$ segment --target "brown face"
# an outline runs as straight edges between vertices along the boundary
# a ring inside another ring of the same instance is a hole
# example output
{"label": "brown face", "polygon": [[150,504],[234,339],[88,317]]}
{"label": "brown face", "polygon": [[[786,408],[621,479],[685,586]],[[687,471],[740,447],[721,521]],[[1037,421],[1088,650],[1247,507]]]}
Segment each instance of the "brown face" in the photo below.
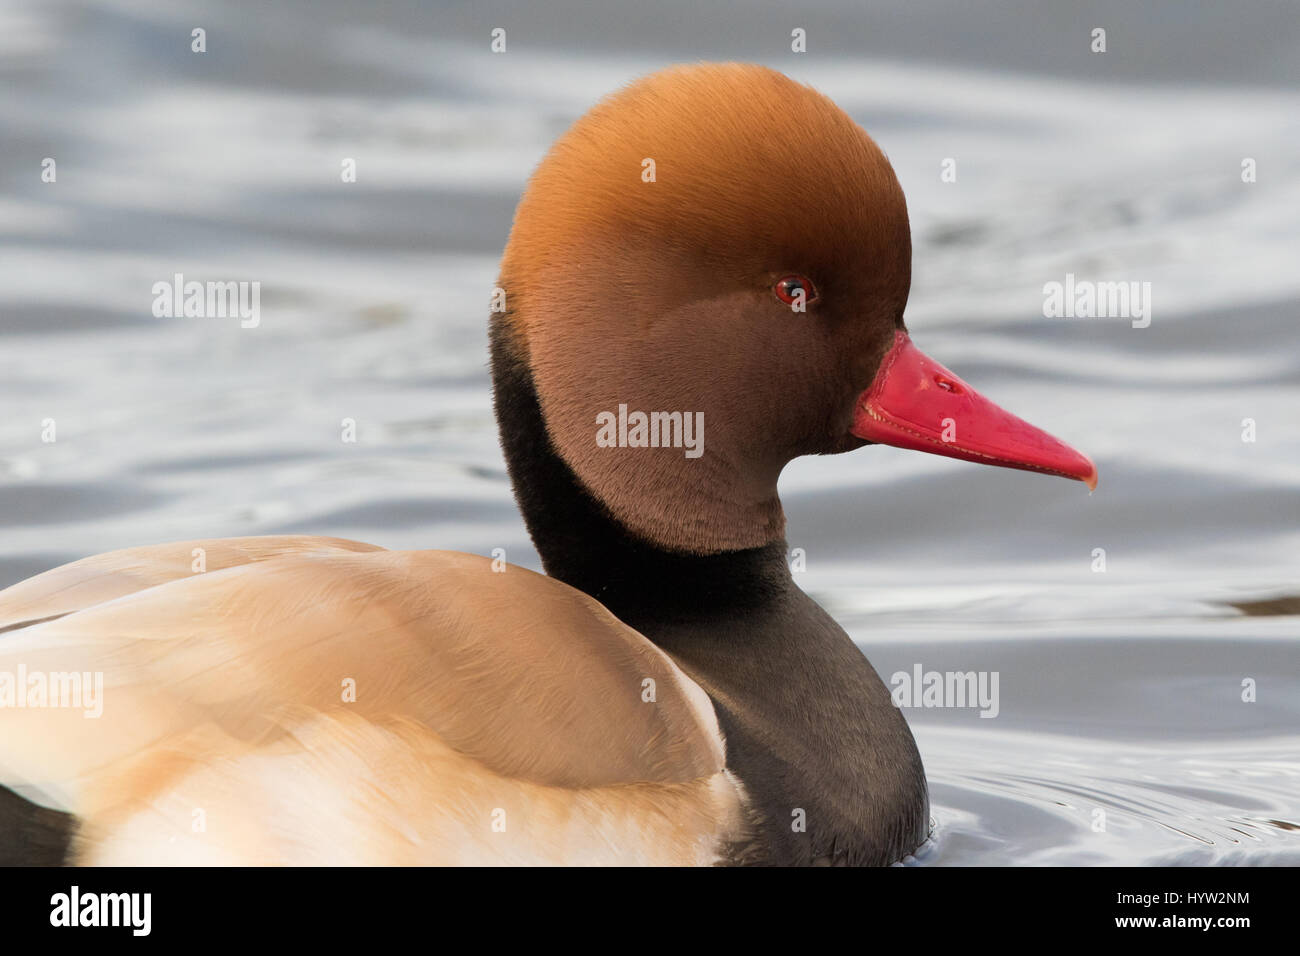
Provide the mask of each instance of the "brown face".
{"label": "brown face", "polygon": [[[508,307],[532,370],[552,442],[582,482],[632,531],[668,548],[701,553],[765,544],[783,532],[775,481],[785,463],[802,454],[843,451],[863,443],[851,433],[857,396],[867,387],[901,323],[910,280],[910,238],[905,201],[888,161],[867,134],[824,96],[775,72],[755,66],[723,65],[673,69],[650,77],[599,104],[559,140],[537,171],[519,208],[501,271]],[[600,427],[618,418],[623,413],[679,413],[704,426],[698,458],[668,433],[661,447],[638,447],[634,418],[627,437]]]}

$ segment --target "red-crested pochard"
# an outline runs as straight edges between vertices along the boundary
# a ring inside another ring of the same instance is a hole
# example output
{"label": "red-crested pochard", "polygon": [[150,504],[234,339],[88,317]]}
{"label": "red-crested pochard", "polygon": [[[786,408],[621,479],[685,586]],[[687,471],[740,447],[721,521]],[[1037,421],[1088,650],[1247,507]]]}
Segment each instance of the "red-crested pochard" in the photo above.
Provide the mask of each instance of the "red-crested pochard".
{"label": "red-crested pochard", "polygon": [[500,436],[519,504],[548,576],[460,552],[397,552],[334,538],[286,536],[193,541],[113,552],[59,567],[0,592],[0,811],[2,863],[525,864],[893,863],[928,836],[927,790],[918,748],[884,684],[845,632],[791,580],[777,477],[792,458],[881,443],[1096,483],[1089,459],[996,406],[918,350],[903,328],[912,257],[906,202],[888,160],[868,135],[825,96],[767,68],[735,64],[676,67],[648,77],[599,103],[554,144],[522,196],[500,271],[506,307],[491,316],[492,371]]}

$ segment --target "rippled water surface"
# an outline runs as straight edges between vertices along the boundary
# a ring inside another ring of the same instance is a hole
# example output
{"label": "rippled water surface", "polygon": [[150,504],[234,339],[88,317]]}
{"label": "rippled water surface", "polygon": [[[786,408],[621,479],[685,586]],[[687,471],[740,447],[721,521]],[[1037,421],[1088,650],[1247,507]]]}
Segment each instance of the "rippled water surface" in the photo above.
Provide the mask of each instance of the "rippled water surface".
{"label": "rippled water surface", "polygon": [[[1271,3],[1234,8],[1233,26],[1165,2],[1150,20],[1111,5],[1111,59],[1081,53],[1077,17],[1019,17],[1017,4],[905,6],[868,17],[833,2],[808,5],[809,55],[789,55],[786,5],[757,3],[750,12],[630,5],[617,13],[564,2],[553,17],[499,4],[241,5],[93,0],[5,5],[0,30],[0,586],[92,552],[163,540],[295,531],[353,537],[395,548],[505,549],[511,561],[538,566],[510,493],[495,435],[485,363],[486,301],[522,182],[549,142],[601,93],[667,62],[715,57],[764,61],[822,88],[885,147],[909,196],[916,275],[907,319],[918,344],[999,401],[1093,455],[1101,472],[1100,489],[883,448],[793,464],[782,479],[791,544],[807,554],[800,582],[846,626],[884,677],[911,669],[998,672],[1000,697],[995,719],[968,708],[910,710],[932,787],[935,837],[916,857],[921,863],[1300,863],[1300,656],[1295,602],[1235,607],[1300,594],[1300,322],[1300,86],[1293,63],[1300,30]],[[262,323],[151,317],[151,286],[174,275],[262,282]],[[1153,321],[1044,319],[1042,285],[1065,276],[1152,282]],[[507,26],[509,53],[488,54],[487,33]],[[209,53],[189,52],[189,30],[207,28]],[[342,158],[357,159],[358,183],[339,183]],[[358,421],[358,443],[339,441],[341,419]],[[38,179],[45,156],[58,160],[56,185]],[[939,163],[956,158],[958,182],[940,183]],[[1258,182],[1241,182],[1242,158],[1256,159]],[[39,441],[45,419],[57,422],[57,443]],[[1255,421],[1257,441],[1242,441],[1243,419]]]}

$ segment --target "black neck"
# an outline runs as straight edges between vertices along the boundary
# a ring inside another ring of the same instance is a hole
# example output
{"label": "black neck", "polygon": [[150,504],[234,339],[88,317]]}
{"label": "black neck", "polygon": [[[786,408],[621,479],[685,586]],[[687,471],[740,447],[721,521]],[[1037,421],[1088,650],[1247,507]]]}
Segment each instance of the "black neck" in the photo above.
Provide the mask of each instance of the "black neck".
{"label": "black neck", "polygon": [[625,622],[640,629],[653,623],[671,624],[763,606],[784,596],[793,586],[786,560],[786,542],[782,539],[758,548],[704,556],[669,551],[634,537],[589,494],[550,442],[529,368],[512,341],[504,314],[493,316],[491,343],[496,415],[509,472],[523,516],[548,574],[593,596]]}
{"label": "black neck", "polygon": [[[745,785],[755,829],[753,841],[732,850],[731,862],[802,863],[828,861],[887,864],[912,851],[925,837],[928,816],[924,775],[912,736],[883,683],[842,629],[792,582],[782,539],[760,548],[705,556],[669,552],[634,538],[586,491],[549,441],[530,370],[511,337],[504,315],[497,314],[491,331],[496,413],[511,479],[528,528],[548,574],[593,596],[619,618],[661,647],[711,696],[727,746],[727,766]],[[791,813],[798,811],[812,821],[803,832],[791,830]]]}

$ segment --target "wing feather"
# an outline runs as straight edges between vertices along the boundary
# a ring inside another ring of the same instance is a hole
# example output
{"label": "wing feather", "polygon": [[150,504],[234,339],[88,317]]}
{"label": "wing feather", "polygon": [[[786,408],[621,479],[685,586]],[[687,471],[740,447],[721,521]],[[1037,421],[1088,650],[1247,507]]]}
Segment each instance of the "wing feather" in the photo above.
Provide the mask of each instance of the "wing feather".
{"label": "wing feather", "polygon": [[[5,675],[24,675],[30,704],[32,675],[44,675],[51,698],[78,674],[86,691],[103,682],[91,706],[0,706],[0,783],[41,794],[101,830],[113,819],[143,820],[141,808],[157,810],[180,781],[208,780],[208,792],[247,778],[248,767],[279,759],[315,768],[318,793],[355,796],[357,779],[338,770],[361,756],[330,733],[375,738],[375,753],[435,753],[458,768],[443,779],[521,788],[592,792],[627,785],[715,789],[724,776],[723,745],[710,700],[662,651],[587,596],[554,580],[513,566],[501,574],[487,558],[450,552],[390,552],[351,542],[252,544],[240,539],[228,546],[208,547],[208,571],[194,574],[185,561],[193,541],[177,545],[161,560],[107,556],[51,572],[0,594],[0,609],[18,616],[68,607],[64,616],[0,635],[0,705]],[[431,781],[426,803],[451,798]]]}
{"label": "wing feather", "polygon": [[117,550],[69,563],[32,577],[0,591],[0,633],[61,616],[196,573],[196,562],[208,572],[294,553],[323,552],[367,552],[381,550],[377,546],[331,537],[283,535],[185,541]]}

